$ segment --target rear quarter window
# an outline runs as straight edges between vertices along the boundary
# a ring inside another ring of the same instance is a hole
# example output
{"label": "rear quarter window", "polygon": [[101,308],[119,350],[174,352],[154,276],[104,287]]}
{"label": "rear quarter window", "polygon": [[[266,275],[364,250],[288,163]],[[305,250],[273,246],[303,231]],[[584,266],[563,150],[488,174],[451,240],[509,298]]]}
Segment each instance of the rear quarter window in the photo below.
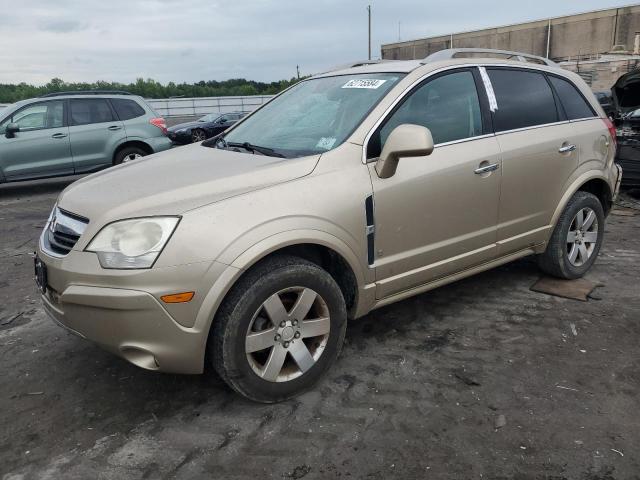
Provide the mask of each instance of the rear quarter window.
{"label": "rear quarter window", "polygon": [[558,77],[549,75],[549,78],[559,97],[568,119],[573,120],[593,117],[597,115],[579,91],[573,84],[566,80]]}
{"label": "rear quarter window", "polygon": [[133,100],[126,99],[112,98],[110,100],[120,120],[124,121],[140,117],[146,114],[145,110],[136,102]]}
{"label": "rear quarter window", "polygon": [[542,73],[523,70],[507,69],[497,69],[487,68],[496,98],[498,108],[493,114],[494,129],[499,132],[553,123],[558,121],[558,113],[552,89]]}

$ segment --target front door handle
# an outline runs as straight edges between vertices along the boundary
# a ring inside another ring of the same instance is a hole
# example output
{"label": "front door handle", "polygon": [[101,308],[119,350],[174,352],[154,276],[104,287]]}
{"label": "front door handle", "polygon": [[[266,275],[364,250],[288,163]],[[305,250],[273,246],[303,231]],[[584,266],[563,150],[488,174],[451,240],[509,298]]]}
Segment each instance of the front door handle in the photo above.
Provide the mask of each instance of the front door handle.
{"label": "front door handle", "polygon": [[499,168],[499,164],[497,163],[493,163],[495,164],[490,164],[481,166],[475,169],[474,172],[475,174],[480,175],[494,171],[498,169]]}
{"label": "front door handle", "polygon": [[62,133],[55,133],[57,134],[53,134],[51,138],[58,139],[66,138],[69,135]]}
{"label": "front door handle", "polygon": [[117,126],[113,125],[115,126],[110,126],[109,125],[108,130],[112,131],[116,131],[121,129],[122,128],[121,126]]}
{"label": "front door handle", "polygon": [[569,153],[575,151],[577,147],[573,144],[569,144],[567,145],[563,145],[563,146],[559,148],[558,152],[562,154],[563,153]]}

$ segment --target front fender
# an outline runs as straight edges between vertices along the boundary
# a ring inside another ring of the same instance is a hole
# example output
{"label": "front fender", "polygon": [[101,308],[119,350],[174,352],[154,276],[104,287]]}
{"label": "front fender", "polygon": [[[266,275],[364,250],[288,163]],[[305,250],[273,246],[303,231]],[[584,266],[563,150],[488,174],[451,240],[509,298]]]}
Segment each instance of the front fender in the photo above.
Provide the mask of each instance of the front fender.
{"label": "front fender", "polygon": [[[364,288],[367,277],[357,256],[350,246],[339,238],[324,231],[309,229],[303,230],[291,230],[271,235],[255,243],[243,252],[223,270],[203,300],[197,315],[193,328],[201,332],[209,332],[216,313],[224,299],[232,287],[249,268],[271,253],[290,246],[305,244],[314,244],[324,246],[338,253],[348,263],[356,278],[358,286],[358,304],[362,305],[374,302],[373,294],[374,290]],[[202,335],[201,353],[203,358],[208,335]]]}

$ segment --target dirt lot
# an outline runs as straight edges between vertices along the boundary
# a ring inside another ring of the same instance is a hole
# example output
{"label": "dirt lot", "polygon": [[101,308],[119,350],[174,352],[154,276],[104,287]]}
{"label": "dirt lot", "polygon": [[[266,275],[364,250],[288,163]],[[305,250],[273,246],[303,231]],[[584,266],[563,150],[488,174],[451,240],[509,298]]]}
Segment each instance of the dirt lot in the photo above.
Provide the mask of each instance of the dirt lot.
{"label": "dirt lot", "polygon": [[312,392],[278,405],[255,405],[233,394],[214,376],[174,376],[143,371],[60,329],[44,316],[32,278],[32,250],[57,193],[71,181],[67,179],[0,186],[0,476],[4,479],[247,478],[310,479],[345,478],[640,479],[640,230],[640,209],[609,216],[605,248],[588,278],[602,284],[587,303],[530,292],[540,272],[529,258],[377,311],[350,324],[342,356],[330,375]]}

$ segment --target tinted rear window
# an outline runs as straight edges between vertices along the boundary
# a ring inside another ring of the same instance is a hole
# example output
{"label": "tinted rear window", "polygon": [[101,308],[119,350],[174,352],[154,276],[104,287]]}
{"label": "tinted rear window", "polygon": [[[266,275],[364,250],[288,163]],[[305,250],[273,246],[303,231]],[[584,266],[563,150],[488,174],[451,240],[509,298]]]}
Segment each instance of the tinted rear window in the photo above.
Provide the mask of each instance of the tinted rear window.
{"label": "tinted rear window", "polygon": [[567,115],[570,120],[593,117],[595,113],[581,94],[573,84],[566,80],[550,75],[549,78],[557,93]]}
{"label": "tinted rear window", "polygon": [[88,124],[110,122],[114,120],[113,114],[106,99],[70,99],[70,115],[71,125],[84,125]]}
{"label": "tinted rear window", "polygon": [[120,120],[124,121],[139,117],[140,117],[146,114],[145,110],[136,102],[132,100],[125,99],[113,98],[111,102]]}
{"label": "tinted rear window", "polygon": [[535,72],[503,69],[487,69],[496,96],[498,108],[493,117],[495,131],[503,131],[547,124],[559,121],[554,97],[551,88],[543,75]]}

